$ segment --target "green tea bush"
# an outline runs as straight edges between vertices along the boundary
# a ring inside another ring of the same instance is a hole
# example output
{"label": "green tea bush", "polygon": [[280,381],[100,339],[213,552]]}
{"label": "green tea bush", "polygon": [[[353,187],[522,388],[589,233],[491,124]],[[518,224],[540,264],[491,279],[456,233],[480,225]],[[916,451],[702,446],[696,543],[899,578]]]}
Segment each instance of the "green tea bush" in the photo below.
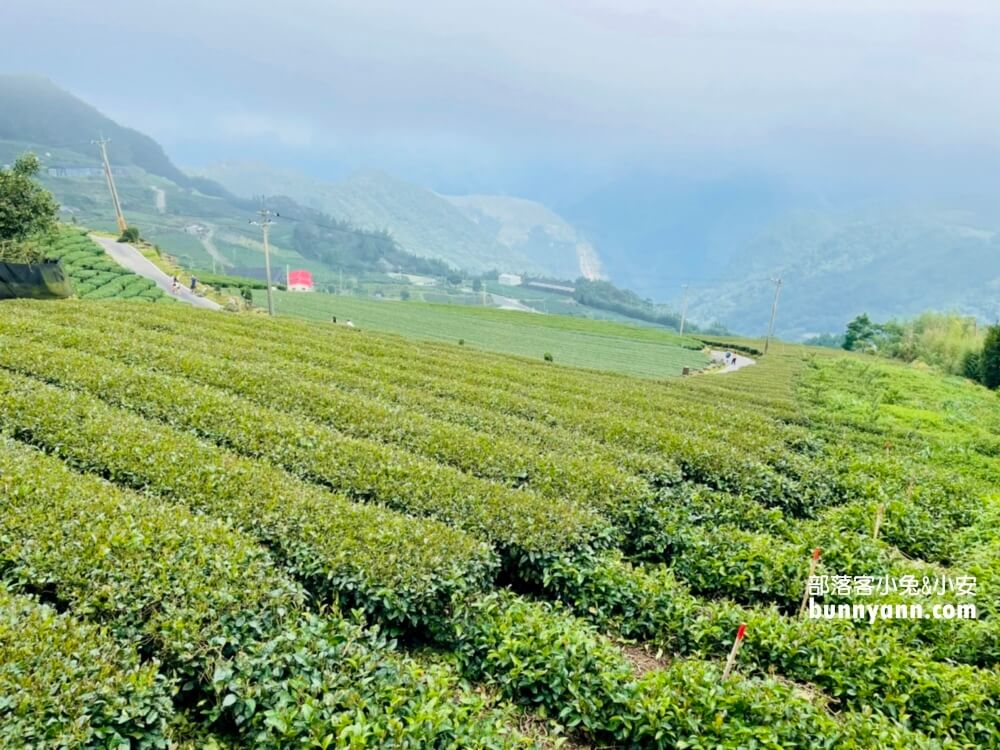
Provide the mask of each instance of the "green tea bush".
{"label": "green tea bush", "polygon": [[530,577],[539,560],[554,552],[603,543],[602,538],[610,533],[609,525],[593,514],[568,503],[556,503],[527,492],[508,490],[373,442],[347,438],[334,431],[279,412],[256,409],[246,401],[220,391],[137,368],[129,368],[85,354],[75,354],[21,341],[16,349],[4,347],[4,361],[14,367],[51,379],[89,389],[106,400],[127,405],[148,416],[161,419],[207,436],[246,455],[266,458],[305,478],[317,480],[356,499],[379,501],[406,512],[435,518],[497,543],[513,568]]}
{"label": "green tea bush", "polygon": [[146,290],[154,286],[150,281],[127,270],[116,263],[102,249],[83,232],[63,226],[46,241],[46,256],[61,260],[64,268],[73,283],[75,293],[78,297],[90,299],[132,299],[138,297],[152,301],[164,298],[162,290],[151,291],[147,296],[131,290],[131,285],[141,283]]}
{"label": "green tea bush", "polygon": [[[270,408],[297,413],[327,424],[345,434],[397,444],[424,457],[481,477],[517,487],[525,486],[554,498],[573,500],[608,515],[615,522],[641,533],[653,495],[645,483],[604,462],[528,450],[517,442],[500,437],[489,437],[468,428],[452,425],[393,408],[377,400],[342,392],[299,379],[293,371],[230,358],[236,351],[213,346],[212,356],[199,355],[190,347],[180,355],[164,336],[151,333],[139,340],[134,336],[109,353],[117,359],[155,367],[162,372],[227,390]],[[74,330],[73,346],[92,351],[107,336],[84,324]],[[45,334],[49,341],[60,338],[60,331],[52,326]],[[310,425],[300,422],[304,430]]]}
{"label": "green tea bush", "polygon": [[100,629],[80,622],[24,596],[14,595],[0,584],[0,745],[5,747],[76,748],[134,747],[142,750],[168,747],[167,721],[173,713],[170,685],[158,674],[156,661],[141,663],[134,649],[116,642]]}
{"label": "green tea bush", "polygon": [[563,725],[595,735],[606,733],[608,719],[630,695],[631,669],[621,652],[589,626],[548,603],[530,602],[506,593],[497,593],[474,600],[460,608],[455,619],[455,646],[464,672],[471,678],[497,687],[505,696],[536,709],[541,715],[556,719]]}
{"label": "green tea bush", "polygon": [[280,626],[284,613],[301,606],[303,595],[273,564],[266,552],[221,523],[196,515],[184,508],[125,493],[95,477],[73,473],[61,462],[24,445],[0,441],[0,475],[10,480],[0,491],[5,510],[0,520],[0,552],[6,580],[28,590],[45,586],[53,598],[70,606],[77,615],[101,619],[120,640],[155,644],[156,654],[185,680],[196,680],[216,656],[238,649],[246,638]]}
{"label": "green tea bush", "polygon": [[106,406],[89,396],[67,392],[0,370],[0,425],[16,436],[48,450],[81,469],[98,472],[121,483],[169,497],[222,518],[269,546],[317,597],[349,607],[360,606],[388,626],[438,632],[454,595],[483,588],[496,572],[496,560],[487,546],[441,524],[400,516],[380,507],[362,507],[299,482],[284,473],[238,458],[189,435],[145,422],[137,417]]}
{"label": "green tea bush", "polygon": [[441,665],[428,666],[387,653],[384,639],[354,623],[308,616],[279,635],[237,655],[231,668],[217,670],[212,677],[217,693],[224,695],[222,705],[230,705],[235,721],[255,748],[330,747],[468,748],[486,750],[535,747],[534,743],[511,728],[515,722],[509,711],[495,708],[487,698],[463,688],[451,670]]}
{"label": "green tea bush", "polygon": [[468,746],[501,747],[518,736],[494,729],[496,718],[482,699],[465,692],[447,669],[427,672],[413,662],[392,654],[387,641],[332,612],[320,617],[302,611],[304,592],[274,566],[266,552],[225,525],[174,506],[120,491],[95,478],[73,474],[57,460],[27,447],[6,443],[0,451],[0,475],[18,480],[18,485],[5,484],[0,554],[7,578],[23,587],[43,587],[79,615],[102,621],[120,641],[140,643],[144,652],[156,656],[180,687],[183,704],[196,707],[208,723],[229,726],[254,746],[281,747],[329,737],[360,736],[420,745],[470,740]]}

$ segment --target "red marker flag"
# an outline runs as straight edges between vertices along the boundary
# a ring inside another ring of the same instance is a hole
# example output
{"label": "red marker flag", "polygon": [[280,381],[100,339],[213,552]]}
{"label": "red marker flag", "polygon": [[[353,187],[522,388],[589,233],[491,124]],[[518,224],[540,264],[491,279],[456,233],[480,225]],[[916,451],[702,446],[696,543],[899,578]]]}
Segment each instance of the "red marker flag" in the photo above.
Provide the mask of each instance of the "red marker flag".
{"label": "red marker flag", "polygon": [[737,633],[722,676],[722,680],[728,679],[735,665],[736,660],[742,645],[746,632],[747,627],[746,623],[741,623],[738,628]]}

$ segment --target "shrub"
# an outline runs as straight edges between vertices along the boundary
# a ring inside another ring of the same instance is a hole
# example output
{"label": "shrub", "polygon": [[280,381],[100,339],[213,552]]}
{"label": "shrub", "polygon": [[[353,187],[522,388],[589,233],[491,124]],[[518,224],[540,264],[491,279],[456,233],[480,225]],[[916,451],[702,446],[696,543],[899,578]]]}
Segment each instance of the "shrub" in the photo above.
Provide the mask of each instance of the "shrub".
{"label": "shrub", "polygon": [[6,587],[0,584],[0,743],[5,747],[129,747],[148,749],[167,747],[166,724],[172,713],[169,684],[158,674],[156,662],[141,663],[136,652],[113,641],[106,632],[63,615],[24,596],[12,595]]}
{"label": "shrub", "polygon": [[120,640],[142,644],[143,651],[159,657],[181,687],[181,701],[209,723],[229,727],[255,747],[284,747],[334,735],[363,736],[375,746],[390,741],[416,746],[454,743],[471,747],[523,746],[516,734],[496,726],[498,718],[485,701],[464,690],[451,673],[443,669],[425,670],[410,660],[390,653],[387,640],[330,612],[321,617],[303,612],[304,593],[272,564],[268,554],[226,524],[153,499],[122,492],[93,477],[75,475],[56,460],[23,446],[4,444],[0,446],[0,474],[23,478],[17,489],[4,484],[5,514],[0,522],[1,553],[6,575],[24,585],[44,585],[75,612],[103,621]]}
{"label": "shrub", "polygon": [[139,417],[105,406],[92,397],[59,390],[28,379],[0,372],[4,388],[0,398],[0,424],[84,469],[98,471],[128,485],[174,497],[200,510],[226,518],[236,527],[268,544],[315,594],[325,600],[362,608],[391,627],[437,632],[455,594],[480,589],[495,574],[496,562],[489,548],[466,535],[435,522],[401,516],[379,507],[361,507],[298,481],[280,471],[235,456],[181,432],[146,422]]}
{"label": "shrub", "polygon": [[124,230],[119,238],[119,242],[134,244],[140,241],[140,234],[139,229],[133,226],[129,226]]}
{"label": "shrub", "polygon": [[996,389],[1000,386],[1000,323],[989,327],[984,340],[981,358],[981,381],[987,388]]}

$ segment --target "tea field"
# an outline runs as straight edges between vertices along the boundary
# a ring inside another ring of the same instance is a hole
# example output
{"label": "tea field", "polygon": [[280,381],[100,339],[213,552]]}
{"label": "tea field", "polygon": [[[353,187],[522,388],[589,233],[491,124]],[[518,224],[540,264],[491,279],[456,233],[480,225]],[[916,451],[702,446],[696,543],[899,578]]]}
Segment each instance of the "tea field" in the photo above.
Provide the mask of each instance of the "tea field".
{"label": "tea field", "polygon": [[75,296],[85,299],[129,299],[154,302],[168,300],[167,296],[152,281],[121,266],[82,231],[66,226],[62,226],[44,243],[46,257],[60,260],[72,284]]}
{"label": "tea field", "polygon": [[[433,304],[415,301],[381,300],[323,293],[274,292],[275,312],[280,315],[330,323],[335,315],[341,325],[350,318],[355,326],[367,330],[398,334],[415,341],[447,342],[469,348],[543,360],[548,353],[555,363],[578,367],[613,371],[642,377],[661,378],[679,375],[684,367],[701,368],[709,363],[701,342],[662,328],[545,314],[461,305]],[[258,290],[254,292],[254,303],[266,309],[266,291]]]}
{"label": "tea field", "polygon": [[[122,748],[1000,748],[1000,404],[996,395],[958,379],[833,351],[784,346],[732,375],[650,380],[486,351],[301,320],[203,311],[185,307],[72,300],[0,304],[0,746]],[[821,602],[936,606],[975,602],[975,619],[817,619],[799,613],[814,548],[822,550],[814,575],[835,580],[881,579],[915,583],[866,594],[831,591]],[[747,632],[731,675],[723,672],[739,625]],[[919,589],[921,583],[974,580],[975,590]]]}

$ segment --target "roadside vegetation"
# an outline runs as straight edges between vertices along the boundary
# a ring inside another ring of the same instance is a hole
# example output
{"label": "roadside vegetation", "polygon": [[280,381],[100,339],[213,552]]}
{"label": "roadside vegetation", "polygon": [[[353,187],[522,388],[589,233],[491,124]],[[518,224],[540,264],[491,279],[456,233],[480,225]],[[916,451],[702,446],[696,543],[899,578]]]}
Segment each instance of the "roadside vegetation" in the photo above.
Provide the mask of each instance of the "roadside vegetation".
{"label": "roadside vegetation", "polygon": [[975,318],[946,313],[926,312],[910,320],[881,323],[874,322],[864,313],[850,322],[842,338],[831,338],[809,342],[821,345],[840,345],[844,350],[875,354],[911,363],[923,363],[946,373],[963,376],[994,389],[1000,386],[1000,325],[981,326]]}

